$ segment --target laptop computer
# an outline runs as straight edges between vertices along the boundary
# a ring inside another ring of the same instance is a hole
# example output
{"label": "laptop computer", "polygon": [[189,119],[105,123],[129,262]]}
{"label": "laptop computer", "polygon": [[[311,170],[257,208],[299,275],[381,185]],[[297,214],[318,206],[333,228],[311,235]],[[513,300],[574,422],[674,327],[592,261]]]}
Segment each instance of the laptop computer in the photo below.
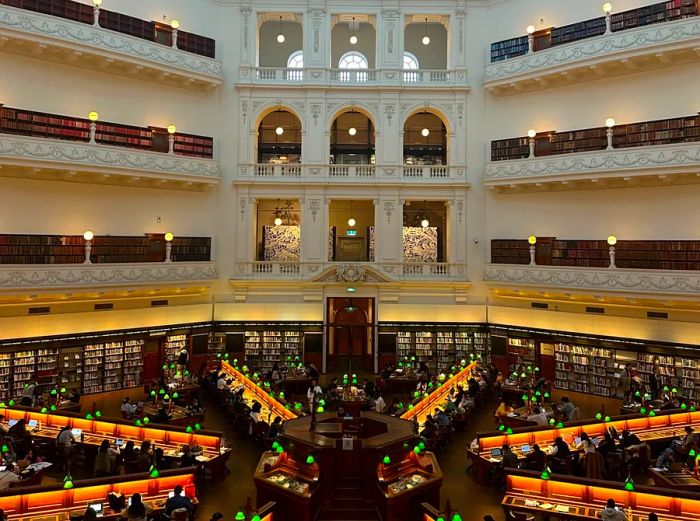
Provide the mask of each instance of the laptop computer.
{"label": "laptop computer", "polygon": [[120,447],[124,444],[124,440],[122,439],[117,438],[115,441],[115,443],[116,447]]}
{"label": "laptop computer", "polygon": [[11,427],[18,423],[18,420],[16,419],[10,419],[8,422],[9,427]]}
{"label": "laptop computer", "polygon": [[100,502],[95,502],[97,503],[92,503],[88,504],[88,508],[90,508],[94,510],[97,514],[101,513],[103,509],[103,504]]}
{"label": "laptop computer", "polygon": [[582,442],[581,437],[578,437],[578,436],[574,438],[574,445],[577,446]]}
{"label": "laptop computer", "polygon": [[38,420],[34,419],[30,420],[29,419],[28,426],[33,429],[37,427],[38,425]]}
{"label": "laptop computer", "polygon": [[521,447],[521,449],[522,453],[526,455],[530,453],[532,449],[531,448],[529,444],[526,444]]}
{"label": "laptop computer", "polygon": [[82,435],[82,429],[74,428],[71,431],[73,435],[76,439],[80,439]]}
{"label": "laptop computer", "polygon": [[491,449],[491,455],[493,458],[497,458],[502,456],[502,449],[500,448],[493,448],[495,449]]}

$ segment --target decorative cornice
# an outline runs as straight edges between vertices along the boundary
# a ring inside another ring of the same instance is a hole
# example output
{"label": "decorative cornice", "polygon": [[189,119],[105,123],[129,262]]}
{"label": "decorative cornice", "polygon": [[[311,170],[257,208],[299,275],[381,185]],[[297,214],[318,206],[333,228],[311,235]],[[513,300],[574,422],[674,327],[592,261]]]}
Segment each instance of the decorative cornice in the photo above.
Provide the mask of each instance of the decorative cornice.
{"label": "decorative cornice", "polygon": [[613,177],[623,175],[650,175],[697,172],[700,167],[700,142],[609,150],[593,152],[559,155],[528,159],[490,162],[486,164],[484,177],[487,185],[510,184],[519,180],[524,180],[541,182],[594,177]]}
{"label": "decorative cornice", "polygon": [[490,264],[485,267],[483,280],[494,285],[552,287],[567,289],[629,293],[700,295],[700,272],[680,271],[591,268],[514,265],[498,265]]}
{"label": "decorative cornice", "polygon": [[520,78],[531,73],[544,74],[546,69],[570,65],[581,68],[588,61],[599,63],[609,59],[620,59],[620,54],[652,52],[656,47],[690,43],[696,45],[700,35],[700,20],[696,17],[646,26],[591,38],[487,65],[485,70],[484,83],[485,87],[494,87],[527,78]]}
{"label": "decorative cornice", "polygon": [[55,169],[76,170],[123,175],[125,170],[134,175],[153,176],[193,182],[217,183],[221,172],[217,161],[109,146],[57,140],[0,134],[0,164],[9,164],[17,166],[43,167]]}
{"label": "decorative cornice", "polygon": [[45,266],[41,265],[17,265],[0,267],[0,291],[13,291],[31,289],[53,290],[72,287],[76,288],[118,286],[139,286],[153,284],[171,284],[194,283],[218,279],[217,265],[212,262],[174,262],[166,263],[68,265]]}
{"label": "decorative cornice", "polygon": [[43,14],[6,6],[0,4],[0,34],[4,33],[17,38],[45,37],[51,39],[53,44],[59,45],[63,42],[69,45],[78,44],[92,48],[97,51],[106,51],[149,62],[161,67],[172,68],[205,76],[217,83],[221,83],[223,76],[222,63],[213,59],[101,28]]}

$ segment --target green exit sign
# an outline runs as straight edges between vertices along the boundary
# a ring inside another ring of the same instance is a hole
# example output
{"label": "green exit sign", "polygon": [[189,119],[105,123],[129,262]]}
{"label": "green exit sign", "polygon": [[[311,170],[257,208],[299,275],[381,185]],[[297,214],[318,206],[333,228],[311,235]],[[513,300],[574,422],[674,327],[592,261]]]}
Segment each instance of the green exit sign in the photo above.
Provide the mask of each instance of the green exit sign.
{"label": "green exit sign", "polygon": [[347,236],[356,236],[357,232],[356,230],[352,229],[348,229],[346,233]]}

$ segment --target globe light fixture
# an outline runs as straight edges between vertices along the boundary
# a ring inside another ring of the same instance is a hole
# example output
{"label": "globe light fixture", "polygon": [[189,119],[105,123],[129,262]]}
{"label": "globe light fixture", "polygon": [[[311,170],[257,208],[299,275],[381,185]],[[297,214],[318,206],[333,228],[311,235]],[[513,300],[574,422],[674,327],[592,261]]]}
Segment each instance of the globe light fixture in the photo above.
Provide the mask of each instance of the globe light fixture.
{"label": "globe light fixture", "polygon": [[430,133],[430,130],[427,128],[423,128],[421,132],[422,136],[424,137],[428,137]]}
{"label": "globe light fixture", "polygon": [[353,16],[352,21],[352,34],[349,40],[351,45],[356,45],[358,41],[358,39],[355,33],[355,19]]}
{"label": "globe light fixture", "polygon": [[282,225],[282,219],[280,217],[276,217],[274,220],[274,224],[275,226],[279,226]]}
{"label": "globe light fixture", "polygon": [[94,233],[90,230],[86,230],[83,235],[84,239],[84,240],[89,241],[93,240],[94,236]]}
{"label": "globe light fixture", "polygon": [[615,126],[615,119],[611,118],[607,118],[605,121],[605,123],[606,127],[611,128]]}
{"label": "globe light fixture", "polygon": [[422,44],[426,46],[430,44],[431,40],[429,36],[428,35],[428,20],[429,19],[425,18],[425,30],[424,35],[422,39]]}
{"label": "globe light fixture", "polygon": [[602,9],[605,14],[609,14],[612,10],[613,8],[612,3],[608,2],[606,2],[602,5]]}
{"label": "globe light fixture", "polygon": [[167,132],[171,135],[175,134],[177,131],[177,127],[174,125],[169,125],[167,128]]}
{"label": "globe light fixture", "polygon": [[356,223],[356,220],[352,217],[348,219],[347,223],[349,227],[355,227]]}
{"label": "globe light fixture", "polygon": [[176,30],[179,29],[180,25],[180,24],[179,20],[175,19],[174,18],[171,22],[171,28]]}
{"label": "globe light fixture", "polygon": [[277,42],[280,44],[284,43],[286,40],[286,38],[282,31],[282,18],[280,15],[279,22],[279,30],[278,34],[276,38]]}
{"label": "globe light fixture", "polygon": [[616,245],[617,241],[617,237],[613,235],[612,235],[607,238],[607,243],[611,246],[612,246]]}
{"label": "globe light fixture", "polygon": [[426,228],[428,228],[430,224],[428,219],[426,218],[421,221],[421,227],[425,229]]}
{"label": "globe light fixture", "polygon": [[91,111],[88,115],[89,120],[92,122],[96,122],[99,118],[99,116],[98,112],[95,111]]}
{"label": "globe light fixture", "polygon": [[532,35],[535,31],[535,27],[532,25],[528,25],[526,29],[527,34]]}
{"label": "globe light fixture", "polygon": [[276,135],[280,136],[283,135],[284,131],[283,127],[279,126],[278,125],[275,130]]}
{"label": "globe light fixture", "polygon": [[348,130],[349,135],[354,136],[357,134],[357,129],[354,127],[350,127]]}
{"label": "globe light fixture", "polygon": [[98,7],[102,5],[103,0],[93,0],[93,2],[94,6]]}
{"label": "globe light fixture", "polygon": [[530,235],[528,239],[528,243],[531,245],[535,245],[537,241],[537,240],[536,236],[532,235]]}
{"label": "globe light fixture", "polygon": [[171,232],[167,232],[164,236],[165,241],[170,242],[174,239],[174,234]]}
{"label": "globe light fixture", "polygon": [[536,130],[533,129],[529,129],[527,133],[527,135],[530,139],[535,138],[536,134],[537,134]]}

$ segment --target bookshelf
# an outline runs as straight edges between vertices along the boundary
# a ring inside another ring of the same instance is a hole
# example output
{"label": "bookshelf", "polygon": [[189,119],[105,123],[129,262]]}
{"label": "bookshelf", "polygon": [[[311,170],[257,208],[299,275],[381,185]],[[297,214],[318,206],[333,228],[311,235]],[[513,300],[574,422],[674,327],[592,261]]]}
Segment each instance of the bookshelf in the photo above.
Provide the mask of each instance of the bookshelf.
{"label": "bookshelf", "polygon": [[491,141],[491,161],[496,161],[520,159],[524,159],[529,157],[529,143],[527,137],[521,137],[515,138]]}
{"label": "bookshelf", "polygon": [[82,394],[90,394],[103,392],[104,388],[103,383],[103,376],[104,344],[95,344],[93,345],[85,345],[84,350],[83,387]]}
{"label": "bookshelf", "polygon": [[[572,131],[552,133],[549,139],[550,146],[549,153],[554,155],[605,150],[607,147],[607,128],[603,127]],[[544,155],[538,151],[537,155]]]}
{"label": "bookshelf", "polygon": [[[82,264],[84,260],[84,240],[82,236],[18,235],[0,235],[0,264]],[[128,263],[161,262],[165,257],[165,243],[156,236],[146,235],[142,236],[95,236],[92,242],[92,263]],[[176,237],[172,243],[171,260],[175,262],[196,261],[210,261],[211,245],[211,238],[187,237]]]}
{"label": "bookshelf", "polygon": [[215,40],[210,38],[179,30],[177,44],[178,49],[188,52],[212,58],[215,58],[216,52]]}
{"label": "bookshelf", "polygon": [[416,331],[414,334],[414,348],[417,361],[425,362],[431,370],[436,370],[436,361],[433,346],[433,339],[434,335],[433,332],[427,331]]}
{"label": "bookshelf", "polygon": [[209,372],[219,368],[219,354],[222,358],[226,350],[226,333],[211,333],[209,340],[208,355],[207,368]]}
{"label": "bookshelf", "polygon": [[408,357],[412,356],[413,352],[413,345],[412,336],[411,332],[407,331],[397,331],[397,352],[398,360],[401,361],[405,360]]}
{"label": "bookshelf", "polygon": [[[451,366],[460,359],[457,354],[457,345],[454,332],[437,332],[435,339],[435,348],[436,368],[438,373],[444,372],[448,372]],[[460,343],[460,347],[464,347],[464,343]]]}
{"label": "bookshelf", "polygon": [[250,367],[260,367],[262,360],[262,348],[261,343],[262,333],[258,331],[247,331],[244,333],[245,341],[244,347],[245,351],[245,363]]}
{"label": "bookshelf", "polygon": [[496,264],[529,264],[530,260],[529,247],[527,240],[507,240],[495,239],[491,241],[491,263]]}
{"label": "bookshelf", "polygon": [[[90,121],[86,119],[9,107],[0,105],[0,133],[64,140],[88,142],[90,134]],[[169,150],[167,129],[155,127],[141,127],[109,122],[97,121],[95,139],[97,144],[165,153]],[[174,152],[177,155],[204,158],[213,158],[213,138],[191,134],[175,133]]]}
{"label": "bookshelf", "polygon": [[59,382],[61,387],[65,387],[67,391],[74,390],[80,392],[82,386],[83,364],[82,351],[80,347],[71,347],[60,350],[59,359]]}
{"label": "bookshelf", "polygon": [[35,351],[36,364],[35,373],[37,384],[37,392],[42,393],[49,392],[57,387],[59,374],[58,367],[58,362],[59,352],[57,348],[42,348]]}
{"label": "bookshelf", "polygon": [[6,400],[12,397],[11,392],[11,370],[13,354],[4,353],[0,355],[0,400]]}
{"label": "bookshelf", "polygon": [[[669,0],[663,2],[618,13],[611,14],[611,28],[613,32],[621,31],[643,26],[671,21],[698,15],[698,0]],[[598,17],[560,27],[554,27],[538,31],[533,35],[535,39],[534,52],[549,48],[603,35],[606,29],[605,17]],[[491,63],[527,54],[528,50],[528,42],[527,35],[491,43]]]}
{"label": "bookshelf", "polygon": [[615,148],[624,148],[642,146],[650,146],[689,142],[700,141],[700,115],[628,124],[615,127],[613,141]]}
{"label": "bookshelf", "polygon": [[301,332],[299,331],[284,331],[284,340],[282,356],[284,357],[280,360],[286,363],[289,358],[293,362],[298,355],[301,360],[303,357],[303,352]]}
{"label": "bookshelf", "polygon": [[106,344],[104,354],[104,379],[103,383],[104,387],[104,391],[111,391],[121,388],[123,373],[124,351],[123,343],[117,342]]}
{"label": "bookshelf", "polygon": [[608,246],[606,241],[573,241],[555,240],[553,244],[552,253],[552,264],[556,266],[602,267],[608,267],[610,263],[609,258]]}
{"label": "bookshelf", "polygon": [[557,389],[609,397],[617,397],[617,379],[615,375],[620,373],[615,363],[615,352],[611,349],[556,343],[555,348],[555,385]]}
{"label": "bookshelf", "polygon": [[535,344],[533,340],[524,338],[515,338],[509,337],[507,341],[507,356],[509,368],[508,374],[518,371],[519,373],[529,366],[534,368],[536,364]]}
{"label": "bookshelf", "polygon": [[177,334],[166,336],[163,346],[163,363],[169,365],[177,363],[177,361],[180,351],[184,348],[189,351],[189,337],[185,334]]}
{"label": "bookshelf", "polygon": [[490,342],[489,333],[485,331],[476,331],[472,333],[473,350],[476,355],[481,355],[483,363],[490,363],[491,359],[490,354]]}
{"label": "bookshelf", "polygon": [[28,384],[34,378],[35,366],[35,351],[21,351],[13,354],[13,364],[12,368],[13,378],[13,385],[12,390],[13,396],[20,396],[26,384]]}

